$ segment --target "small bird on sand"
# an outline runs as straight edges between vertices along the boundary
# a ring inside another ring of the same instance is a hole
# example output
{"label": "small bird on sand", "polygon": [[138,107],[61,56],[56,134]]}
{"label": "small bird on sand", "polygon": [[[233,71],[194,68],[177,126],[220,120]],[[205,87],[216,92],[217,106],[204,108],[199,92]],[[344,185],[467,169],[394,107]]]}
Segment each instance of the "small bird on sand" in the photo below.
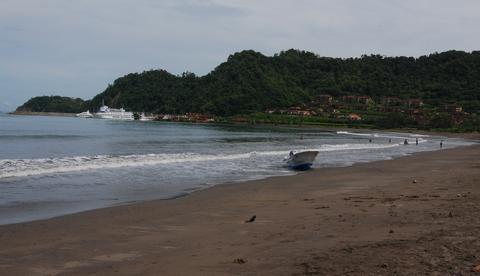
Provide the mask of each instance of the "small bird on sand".
{"label": "small bird on sand", "polygon": [[241,258],[238,258],[236,259],[232,262],[239,264],[244,264],[247,262],[245,260]]}
{"label": "small bird on sand", "polygon": [[256,215],[253,216],[248,220],[245,221],[245,223],[250,223],[255,221],[256,217]]}

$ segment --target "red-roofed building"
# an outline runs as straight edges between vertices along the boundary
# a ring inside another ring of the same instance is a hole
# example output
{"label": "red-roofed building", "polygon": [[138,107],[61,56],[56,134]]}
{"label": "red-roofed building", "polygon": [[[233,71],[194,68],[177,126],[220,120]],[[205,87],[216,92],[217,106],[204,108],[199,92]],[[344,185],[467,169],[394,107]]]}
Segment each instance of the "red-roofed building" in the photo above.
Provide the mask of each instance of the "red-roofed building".
{"label": "red-roofed building", "polygon": [[359,114],[355,114],[351,113],[353,114],[349,114],[348,118],[353,121],[357,121],[362,120],[361,116],[357,115]]}

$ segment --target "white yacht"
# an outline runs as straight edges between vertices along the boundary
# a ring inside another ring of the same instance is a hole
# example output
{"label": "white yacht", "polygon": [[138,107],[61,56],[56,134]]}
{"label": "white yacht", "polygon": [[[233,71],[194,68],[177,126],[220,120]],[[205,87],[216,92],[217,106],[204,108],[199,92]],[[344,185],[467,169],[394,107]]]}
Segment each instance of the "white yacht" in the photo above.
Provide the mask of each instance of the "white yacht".
{"label": "white yacht", "polygon": [[102,105],[99,110],[95,115],[96,118],[104,119],[121,120],[134,120],[134,117],[132,112],[128,112],[124,110],[126,109],[121,108],[119,109],[111,108],[105,105]]}
{"label": "white yacht", "polygon": [[83,118],[93,118],[93,114],[89,112],[89,110],[86,111],[81,113],[76,114],[76,117]]}

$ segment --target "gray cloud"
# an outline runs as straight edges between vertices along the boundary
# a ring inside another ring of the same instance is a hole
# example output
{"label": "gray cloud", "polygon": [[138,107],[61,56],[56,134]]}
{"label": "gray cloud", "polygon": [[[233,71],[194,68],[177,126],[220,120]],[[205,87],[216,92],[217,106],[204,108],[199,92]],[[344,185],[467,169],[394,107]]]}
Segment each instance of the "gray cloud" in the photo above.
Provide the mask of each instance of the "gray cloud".
{"label": "gray cloud", "polygon": [[472,0],[447,1],[443,0],[339,0],[333,1],[321,0],[273,1],[233,0],[229,1],[213,0],[156,1],[152,0],[90,0],[78,1],[56,0],[2,0],[0,4],[0,110],[11,108],[1,103],[8,102],[16,106],[33,96],[52,93],[89,98],[101,91],[116,78],[127,73],[157,68],[162,68],[176,74],[189,70],[201,75],[207,73],[234,52],[245,49],[253,49],[269,55],[290,48],[306,49],[325,56],[347,57],[373,53],[389,55],[419,55],[452,49],[472,51],[480,45],[480,39],[478,35],[480,2]]}
{"label": "gray cloud", "polygon": [[248,12],[245,8],[241,7],[230,6],[212,1],[174,1],[166,6],[174,12],[178,12],[190,16],[198,18],[209,18],[216,17],[220,18],[235,17],[244,15]]}

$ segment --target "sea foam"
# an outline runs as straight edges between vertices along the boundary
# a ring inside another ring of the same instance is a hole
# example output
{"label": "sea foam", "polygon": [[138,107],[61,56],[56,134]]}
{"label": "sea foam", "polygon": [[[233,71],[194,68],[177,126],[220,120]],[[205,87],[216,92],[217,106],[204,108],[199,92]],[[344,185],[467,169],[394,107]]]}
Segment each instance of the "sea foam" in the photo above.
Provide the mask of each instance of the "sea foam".
{"label": "sea foam", "polygon": [[[6,159],[0,160],[0,179],[4,178],[43,175],[89,170],[108,169],[127,167],[155,166],[175,163],[225,161],[227,160],[252,159],[263,156],[279,156],[278,160],[282,161],[282,158],[288,154],[288,150],[280,151],[257,151],[245,153],[227,154],[209,154],[187,153],[161,154],[110,155],[80,156],[49,158],[27,159]],[[325,144],[316,148],[308,149],[323,152],[353,150],[385,149],[397,146],[399,144],[342,144],[338,145],[330,144]],[[305,148],[292,148],[295,150],[308,150]]]}

